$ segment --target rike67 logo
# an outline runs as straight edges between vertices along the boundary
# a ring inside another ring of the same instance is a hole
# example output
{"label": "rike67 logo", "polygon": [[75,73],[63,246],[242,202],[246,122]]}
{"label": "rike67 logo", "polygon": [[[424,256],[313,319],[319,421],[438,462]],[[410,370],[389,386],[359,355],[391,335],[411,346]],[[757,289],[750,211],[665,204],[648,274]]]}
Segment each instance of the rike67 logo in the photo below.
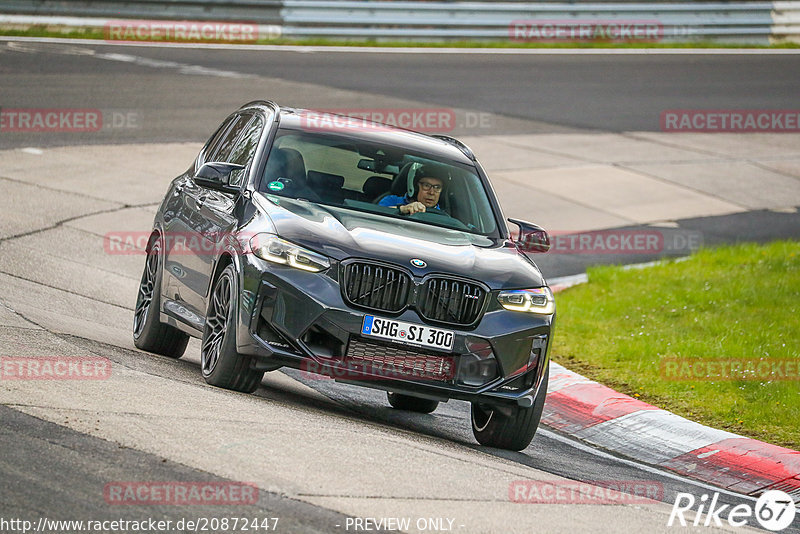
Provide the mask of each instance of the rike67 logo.
{"label": "rike67 logo", "polygon": [[[678,493],[668,520],[667,526],[671,527],[676,524],[683,526],[722,527],[724,521],[733,527],[744,527],[754,518],[761,527],[770,531],[777,532],[787,528],[794,520],[797,512],[795,502],[789,494],[778,490],[770,490],[762,494],[752,507],[748,504],[739,504],[732,507],[728,504],[719,504],[719,493],[715,492],[710,499],[708,494],[703,494],[698,500],[691,493]],[[694,514],[694,519],[683,517],[687,514]]]}

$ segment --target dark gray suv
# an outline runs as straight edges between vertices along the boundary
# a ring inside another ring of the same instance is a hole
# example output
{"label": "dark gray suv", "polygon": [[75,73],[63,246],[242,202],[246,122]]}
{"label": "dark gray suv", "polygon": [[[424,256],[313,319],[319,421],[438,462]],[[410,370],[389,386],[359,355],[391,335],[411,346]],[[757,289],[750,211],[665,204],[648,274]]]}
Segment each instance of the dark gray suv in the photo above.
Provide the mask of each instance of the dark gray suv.
{"label": "dark gray suv", "polygon": [[486,174],[468,147],[450,137],[425,135],[352,118],[280,107],[270,102],[252,102],[230,115],[210,138],[191,167],[172,182],[155,218],[135,311],[134,338],[137,348],[176,358],[183,356],[189,335],[202,339],[202,373],[208,384],[249,393],[258,388],[264,373],[286,366],[349,383],[385,390],[393,407],[427,413],[449,398],[471,401],[473,434],[483,445],[520,450],[528,446],[539,424],[548,381],[548,355],[555,315],[554,297],[528,252],[546,252],[550,244],[546,232],[532,223],[510,219],[519,229],[512,237]]}

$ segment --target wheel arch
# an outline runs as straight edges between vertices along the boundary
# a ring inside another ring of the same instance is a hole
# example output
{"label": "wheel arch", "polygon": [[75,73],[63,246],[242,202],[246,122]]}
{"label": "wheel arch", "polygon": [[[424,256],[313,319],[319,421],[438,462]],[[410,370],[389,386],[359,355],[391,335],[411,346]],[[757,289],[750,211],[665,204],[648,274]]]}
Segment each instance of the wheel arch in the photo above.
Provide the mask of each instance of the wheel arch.
{"label": "wheel arch", "polygon": [[[163,287],[165,271],[165,245],[162,238],[163,234],[162,230],[157,226],[152,229],[150,236],[148,238],[145,253],[145,262],[148,262],[148,257],[154,245],[158,241],[162,242],[161,258],[158,262],[158,269],[160,273],[162,287]],[[156,309],[159,315],[163,312],[163,291],[160,291],[159,300],[156,304]]]}
{"label": "wheel arch", "polygon": [[[209,285],[207,289],[207,295],[210,299],[214,287],[219,277],[227,266],[233,264],[235,269],[237,272],[237,278],[239,277],[240,269],[239,263],[234,259],[235,255],[230,251],[226,249],[219,256],[214,267],[212,275],[209,280]],[[241,288],[241,280],[238,280],[239,284]]]}
{"label": "wheel arch", "polygon": [[217,281],[224,270],[230,265],[234,266],[237,288],[236,294],[234,295],[237,324],[237,347],[242,344],[242,333],[247,331],[247,325],[243,318],[244,310],[241,309],[241,292],[244,285],[242,266],[237,253],[229,248],[225,248],[220,254],[216,261],[212,275],[209,280],[209,286],[207,290],[208,299],[210,299]]}
{"label": "wheel arch", "polygon": [[149,254],[155,241],[161,237],[161,230],[155,226],[151,232],[148,238],[146,247],[145,254]]}
{"label": "wheel arch", "polygon": [[213,293],[213,289],[222,273],[229,265],[233,265],[237,284],[237,290],[234,296],[235,302],[234,302],[236,318],[236,342],[237,350],[241,353],[251,353],[246,350],[252,345],[249,330],[250,324],[249,311],[241,304],[247,300],[243,300],[243,293],[245,286],[244,274],[241,256],[236,251],[226,247],[220,254],[213,269],[213,273],[209,280],[208,297],[210,299]]}

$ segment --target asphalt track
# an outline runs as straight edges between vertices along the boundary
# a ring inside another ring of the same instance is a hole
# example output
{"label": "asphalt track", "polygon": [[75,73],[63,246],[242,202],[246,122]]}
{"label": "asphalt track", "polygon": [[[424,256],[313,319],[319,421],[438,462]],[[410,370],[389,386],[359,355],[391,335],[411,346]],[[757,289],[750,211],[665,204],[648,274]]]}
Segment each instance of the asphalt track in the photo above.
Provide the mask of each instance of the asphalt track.
{"label": "asphalt track", "polygon": [[[627,55],[567,54],[544,55],[438,54],[429,51],[418,54],[364,52],[324,52],[314,48],[289,51],[173,48],[96,44],[92,45],[0,40],[0,108],[90,108],[117,119],[119,124],[94,133],[6,132],[0,137],[0,148],[119,143],[202,142],[229,112],[247,101],[269,98],[283,105],[339,110],[404,109],[453,111],[457,123],[445,132],[461,136],[557,133],[659,131],[661,111],[672,109],[795,109],[800,81],[800,55],[664,54]],[[800,214],[753,210],[716,217],[694,217],[678,221],[678,228],[702,232],[708,245],[745,240],[760,242],[797,236]],[[591,264],[651,261],[657,256],[604,254],[536,258],[547,277],[578,274]]]}
{"label": "asphalt track", "polygon": [[[49,107],[85,105],[94,108],[129,110],[139,113],[145,128],[120,129],[103,136],[44,136],[42,143],[200,141],[226,114],[246,101],[265,98],[306,107],[371,107],[395,99],[419,106],[464,109],[498,116],[487,129],[462,124],[454,133],[487,135],[501,133],[558,132],[582,130],[611,131],[659,131],[661,111],[675,109],[795,109],[800,81],[800,55],[684,55],[563,55],[419,54],[185,49],[135,46],[4,43],[0,42],[2,107]],[[23,140],[7,135],[2,141],[5,146],[18,146],[22,142],[35,143],[40,140],[30,134]],[[305,83],[305,90],[285,84],[281,81]],[[360,96],[355,102],[345,91],[357,91]],[[165,70],[188,76],[166,75]]]}
{"label": "asphalt track", "polygon": [[[110,480],[249,480],[241,474],[250,472],[262,490],[260,503],[247,516],[280,515],[284,532],[336,532],[345,515],[416,514],[444,510],[459,519],[461,532],[527,532],[538,524],[548,531],[647,529],[666,524],[664,510],[641,508],[611,512],[576,505],[568,515],[559,505],[506,513],[507,493],[475,498],[470,490],[487,472],[512,474],[514,478],[559,476],[574,480],[652,480],[664,485],[663,503],[672,503],[677,492],[705,493],[713,489],[594,449],[544,428],[523,454],[478,448],[468,430],[468,405],[452,401],[431,416],[414,415],[388,409],[383,394],[285,372],[297,382],[269,376],[255,397],[232,395],[206,387],[199,375],[195,346],[179,362],[151,357],[130,348],[130,342],[102,332],[103,320],[88,318],[79,336],[41,314],[6,311],[2,353],[94,354],[109,358],[121,372],[119,387],[133,413],[152,402],[152,412],[133,420],[137,431],[124,435],[126,402],[91,389],[1,389],[0,508],[3,517],[42,516],[63,519],[154,516],[180,518],[188,512],[178,507],[151,509],[106,506],[97,490]],[[84,107],[135,113],[138,125],[95,134],[1,134],[0,148],[122,143],[200,142],[229,112],[248,100],[269,97],[279,102],[314,107],[377,106],[442,106],[491,113],[493,125],[479,134],[548,132],[656,130],[662,109],[690,107],[782,109],[796,105],[800,58],[779,56],[517,57],[214,51],[25,43],[0,47],[0,105],[5,108]],[[685,224],[717,229],[718,241],[798,235],[797,216],[764,210]],[[22,277],[17,269],[5,268],[3,300],[23,300],[26,292],[61,301],[70,284]],[[422,466],[439,456],[444,467],[462,465],[463,473],[432,473],[464,488],[447,491],[408,461],[418,459],[413,450],[426,454]],[[131,304],[102,289],[79,301],[102,313],[111,302],[114,316],[129,317]],[[264,457],[293,458],[280,450],[295,447],[310,452],[306,476],[289,476],[303,465],[277,465]],[[341,446],[352,440],[355,454],[378,454],[386,462],[348,461]],[[488,524],[469,512],[502,510],[509,522]],[[102,208],[153,211],[152,200]],[[29,261],[12,247],[3,251],[7,265]],[[722,492],[721,503],[735,504],[752,500]],[[570,274],[582,265],[552,266],[552,274]],[[191,515],[222,515],[225,510],[192,508]],[[137,384],[148,394],[164,395],[153,399],[137,399]],[[185,394],[186,406],[163,391]],[[354,437],[359,433],[375,438],[367,444]],[[477,134],[464,124],[454,133]],[[308,448],[313,435],[324,443]],[[225,427],[222,442],[214,426]],[[29,233],[54,231],[46,225]],[[454,505],[462,494],[465,508]],[[113,167],[102,171],[113,178]]]}

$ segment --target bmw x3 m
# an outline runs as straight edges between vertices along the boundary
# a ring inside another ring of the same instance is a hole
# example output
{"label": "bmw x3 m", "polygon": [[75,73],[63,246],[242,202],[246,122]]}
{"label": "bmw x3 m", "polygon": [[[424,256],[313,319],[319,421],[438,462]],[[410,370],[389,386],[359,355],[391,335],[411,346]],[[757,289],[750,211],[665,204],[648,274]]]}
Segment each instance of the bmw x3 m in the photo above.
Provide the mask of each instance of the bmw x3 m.
{"label": "bmw x3 m", "polygon": [[442,400],[470,401],[472,431],[480,444],[521,451],[530,443],[541,418],[549,376],[548,355],[555,318],[554,296],[528,252],[547,252],[549,235],[535,224],[508,218],[517,229],[512,235],[484,170],[468,147],[451,137],[422,134],[352,118],[284,107],[262,101],[247,104],[228,117],[210,138],[188,170],[173,180],[156,214],[135,307],[133,335],[137,348],[175,358],[183,356],[189,337],[201,338],[201,372],[208,384],[242,392],[255,392],[265,373],[287,366],[352,384],[385,390],[392,407],[430,414]]}

